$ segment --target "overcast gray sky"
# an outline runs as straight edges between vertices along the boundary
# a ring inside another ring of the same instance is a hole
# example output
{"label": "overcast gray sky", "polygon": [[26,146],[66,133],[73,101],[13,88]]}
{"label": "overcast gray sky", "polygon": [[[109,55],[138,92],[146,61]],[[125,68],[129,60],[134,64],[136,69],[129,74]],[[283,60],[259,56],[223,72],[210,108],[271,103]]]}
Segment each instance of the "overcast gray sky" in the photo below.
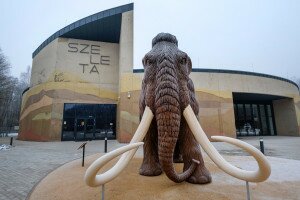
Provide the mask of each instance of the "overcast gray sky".
{"label": "overcast gray sky", "polygon": [[141,60],[144,54],[150,50],[152,38],[159,32],[168,32],[174,34],[179,41],[179,47],[190,55],[194,68],[211,68],[250,71],[275,75],[291,79],[295,77],[300,78],[300,1],[267,0],[231,1],[196,1],[187,0],[183,1],[159,0],[144,1],[114,0],[107,1],[101,0],[91,0],[87,1],[77,0],[53,0],[45,1],[29,0],[25,1],[1,0],[0,7],[1,28],[0,35],[0,47],[9,60],[12,66],[12,75],[19,77],[20,72],[25,71],[27,65],[32,65],[31,54],[41,43],[56,31],[73,22],[87,16],[106,9],[133,2],[135,3],[134,18],[134,40],[135,68],[142,68]]}

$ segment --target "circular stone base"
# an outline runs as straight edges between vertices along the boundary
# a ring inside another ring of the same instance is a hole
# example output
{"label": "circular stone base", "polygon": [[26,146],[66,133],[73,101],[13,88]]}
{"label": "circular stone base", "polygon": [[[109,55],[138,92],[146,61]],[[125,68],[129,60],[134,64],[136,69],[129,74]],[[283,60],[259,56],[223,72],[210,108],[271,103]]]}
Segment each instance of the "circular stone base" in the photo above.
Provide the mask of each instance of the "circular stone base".
{"label": "circular stone base", "polygon": [[[130,162],[126,169],[115,179],[105,185],[105,199],[117,200],[154,199],[165,199],[180,200],[184,199],[227,200],[237,200],[246,199],[246,191],[245,182],[234,178],[226,174],[218,168],[209,158],[205,157],[206,166],[212,174],[212,183],[204,185],[196,185],[185,182],[178,184],[171,181],[164,174],[154,177],[147,177],[139,175],[138,171],[143,159],[135,157]],[[81,167],[81,159],[73,161],[62,166],[47,175],[33,190],[28,199],[33,200],[63,200],[101,199],[101,187],[93,188],[89,187],[84,183],[83,178],[87,167],[96,159],[101,155],[97,154],[86,158],[85,167]],[[299,189],[300,187],[300,161],[268,157],[272,167],[272,175],[266,182],[260,183],[250,183],[250,189],[251,199],[300,199]],[[233,164],[244,169],[256,169],[256,163],[251,157],[228,156],[224,157]],[[182,169],[183,164],[175,164],[177,172]],[[106,167],[107,170],[118,160],[112,160]]]}

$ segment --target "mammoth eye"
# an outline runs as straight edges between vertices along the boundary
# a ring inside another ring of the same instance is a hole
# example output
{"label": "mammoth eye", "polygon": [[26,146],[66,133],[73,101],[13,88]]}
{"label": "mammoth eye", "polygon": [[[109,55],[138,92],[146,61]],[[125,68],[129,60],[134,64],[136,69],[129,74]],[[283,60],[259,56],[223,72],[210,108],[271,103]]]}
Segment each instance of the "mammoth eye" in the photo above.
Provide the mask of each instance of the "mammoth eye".
{"label": "mammoth eye", "polygon": [[150,59],[146,59],[145,61],[145,65],[148,66],[152,64],[152,61]]}
{"label": "mammoth eye", "polygon": [[180,61],[180,64],[186,64],[186,58],[182,58]]}

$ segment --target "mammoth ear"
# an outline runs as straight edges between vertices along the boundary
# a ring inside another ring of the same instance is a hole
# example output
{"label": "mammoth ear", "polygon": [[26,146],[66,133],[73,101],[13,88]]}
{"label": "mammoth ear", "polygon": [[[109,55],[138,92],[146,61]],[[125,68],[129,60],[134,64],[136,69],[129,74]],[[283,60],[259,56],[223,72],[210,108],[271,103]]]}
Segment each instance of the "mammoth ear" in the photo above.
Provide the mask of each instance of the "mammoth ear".
{"label": "mammoth ear", "polygon": [[144,69],[148,66],[152,64],[152,59],[151,61],[152,55],[148,53],[144,56],[144,57],[142,61]]}
{"label": "mammoth ear", "polygon": [[187,62],[188,74],[190,74],[192,70],[192,62],[189,56],[187,56]]}
{"label": "mammoth ear", "polygon": [[145,68],[145,55],[144,58],[142,60],[143,68]]}

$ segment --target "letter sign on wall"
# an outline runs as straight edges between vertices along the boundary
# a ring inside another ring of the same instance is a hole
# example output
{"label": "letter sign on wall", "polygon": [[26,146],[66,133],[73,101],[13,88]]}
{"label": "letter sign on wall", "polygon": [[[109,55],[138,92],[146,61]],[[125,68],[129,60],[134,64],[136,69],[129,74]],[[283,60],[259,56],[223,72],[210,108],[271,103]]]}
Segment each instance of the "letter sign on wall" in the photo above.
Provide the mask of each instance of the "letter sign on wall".
{"label": "letter sign on wall", "polygon": [[69,42],[68,45],[68,52],[72,53],[83,54],[89,54],[89,62],[85,63],[78,63],[79,66],[82,67],[82,73],[84,73],[89,72],[90,74],[95,73],[95,74],[99,74],[99,70],[98,69],[101,65],[104,66],[109,66],[110,64],[110,56],[104,55],[101,52],[101,46],[99,45],[92,45],[83,43]]}

